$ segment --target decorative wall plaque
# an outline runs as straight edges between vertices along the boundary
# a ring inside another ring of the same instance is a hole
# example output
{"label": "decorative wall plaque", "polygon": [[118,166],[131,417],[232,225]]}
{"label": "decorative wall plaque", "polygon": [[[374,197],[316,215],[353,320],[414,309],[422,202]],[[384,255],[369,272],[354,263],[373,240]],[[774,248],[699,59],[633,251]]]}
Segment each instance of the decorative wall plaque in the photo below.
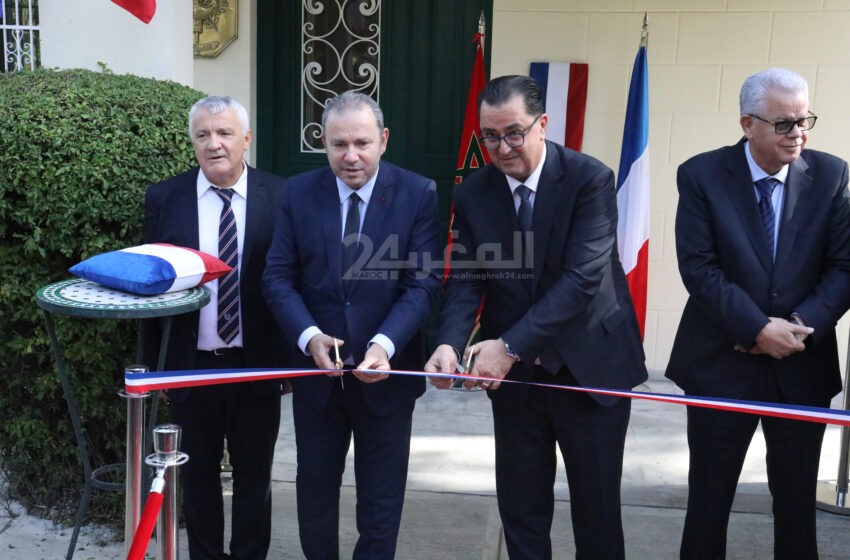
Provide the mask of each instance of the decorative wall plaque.
{"label": "decorative wall plaque", "polygon": [[195,57],[215,58],[231,43],[238,37],[238,0],[193,0],[193,52]]}

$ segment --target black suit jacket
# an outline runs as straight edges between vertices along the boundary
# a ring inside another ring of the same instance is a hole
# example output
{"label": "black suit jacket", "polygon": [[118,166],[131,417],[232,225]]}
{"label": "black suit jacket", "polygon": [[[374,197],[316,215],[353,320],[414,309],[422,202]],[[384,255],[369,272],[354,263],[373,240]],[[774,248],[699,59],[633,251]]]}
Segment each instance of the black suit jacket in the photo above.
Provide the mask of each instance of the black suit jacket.
{"label": "black suit jacket", "polygon": [[[341,252],[342,224],[336,179],[329,166],[290,178],[276,225],[263,282],[265,298],[289,342],[294,345],[304,329],[315,324],[323,333],[346,340],[341,353],[352,353],[356,364],[363,360],[368,341],[380,332],[392,340],[396,353],[391,362],[396,369],[421,369],[425,359],[421,328],[435,302],[439,288],[439,271],[432,267],[440,258],[437,200],[434,181],[382,161],[364,219],[360,237],[364,250],[356,261],[366,263],[363,279],[351,280],[347,290],[341,282]],[[393,374],[382,382],[361,385],[362,396],[373,412],[383,414],[402,406],[408,406],[424,392],[424,378]],[[309,376],[292,381],[297,398],[303,398],[314,407],[324,406],[337,379],[326,376]],[[315,368],[312,357],[307,357],[299,350],[293,350],[293,363]]]}
{"label": "black suit jacket", "polygon": [[[481,318],[481,336],[485,339],[504,338],[521,357],[508,374],[508,379],[531,380],[537,356],[551,373],[565,365],[582,386],[629,389],[647,378],[638,324],[616,247],[617,205],[612,171],[595,159],[547,141],[547,153],[535,197],[533,215],[533,241],[525,249],[511,192],[504,174],[491,164],[469,177],[454,189],[454,206],[452,272],[445,289],[439,343],[447,343],[462,351],[471,331],[482,294],[485,298]],[[488,393],[493,399],[522,400],[528,387],[506,384]],[[605,404],[613,402],[615,398],[594,395],[593,399]]]}
{"label": "black suit jacket", "polygon": [[[265,256],[271,240],[275,213],[286,182],[283,178],[248,167],[248,191],[243,250],[240,273],[240,310],[242,321],[244,354],[247,367],[279,367],[284,365],[285,354],[278,327],[262,299],[260,283],[265,264]],[[199,249],[197,190],[196,186],[199,169],[196,168],[148,188],[145,201],[144,239],[146,243],[168,243],[195,249]],[[174,317],[165,366],[166,370],[194,369],[197,346],[199,312]],[[155,367],[159,336],[155,321],[149,321],[145,327],[144,354],[150,366]],[[252,382],[253,387],[262,394],[280,390],[280,380]],[[176,390],[169,393],[179,400],[186,390]]]}
{"label": "black suit jacket", "polygon": [[[689,295],[674,343],[666,374],[688,393],[710,396],[739,398],[774,374],[787,401],[802,404],[816,404],[835,395],[841,388],[834,326],[850,305],[850,206],[848,202],[848,169],[845,161],[821,152],[806,149],[789,168],[774,263],[758,207],[742,141],[736,145],[701,154],[680,165],[678,172],[679,201],[676,221],[676,242],[680,273]],[[806,350],[780,360],[734,351],[735,343],[750,349],[770,316],[788,318],[796,311],[816,332],[806,340]]]}

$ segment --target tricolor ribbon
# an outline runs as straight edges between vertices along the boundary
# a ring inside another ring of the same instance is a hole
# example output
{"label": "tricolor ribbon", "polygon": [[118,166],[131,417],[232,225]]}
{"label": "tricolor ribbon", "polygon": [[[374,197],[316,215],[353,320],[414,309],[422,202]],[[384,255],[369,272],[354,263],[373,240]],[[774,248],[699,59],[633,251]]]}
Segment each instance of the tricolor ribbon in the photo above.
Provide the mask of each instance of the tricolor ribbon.
{"label": "tricolor ribbon", "polygon": [[[503,379],[502,383],[524,384],[555,389],[578,391],[715,409],[845,426],[850,426],[850,411],[846,411],[826,408],[733,399],[670,394],[527,382]],[[333,370],[301,369],[272,369],[252,368],[248,369],[172,371],[165,372],[125,373],[125,385],[127,393],[134,393],[175,388],[316,375],[337,372]],[[461,377],[465,379],[494,381],[490,378],[468,375],[434,373],[400,370],[365,370],[358,370],[369,373],[388,373],[394,375],[452,378]]]}

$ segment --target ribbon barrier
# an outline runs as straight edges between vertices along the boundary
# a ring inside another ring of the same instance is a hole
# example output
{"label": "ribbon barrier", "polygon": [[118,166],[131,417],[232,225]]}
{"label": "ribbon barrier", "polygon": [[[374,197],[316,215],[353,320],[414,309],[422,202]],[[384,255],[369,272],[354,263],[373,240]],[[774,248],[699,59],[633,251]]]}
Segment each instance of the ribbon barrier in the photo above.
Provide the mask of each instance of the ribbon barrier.
{"label": "ribbon barrier", "polygon": [[[844,426],[850,426],[850,411],[839,410],[826,408],[731,399],[621,390],[527,382],[503,379],[502,383],[522,384],[556,389],[577,391],[715,409]],[[228,370],[199,370],[156,372],[125,372],[126,393],[135,393],[181,387],[241,382],[263,379],[284,378],[332,373],[336,370],[296,369],[269,369],[256,368]],[[370,373],[388,373],[392,375],[402,375],[492,381],[492,378],[467,375],[434,373],[400,370],[364,370],[359,371]]]}

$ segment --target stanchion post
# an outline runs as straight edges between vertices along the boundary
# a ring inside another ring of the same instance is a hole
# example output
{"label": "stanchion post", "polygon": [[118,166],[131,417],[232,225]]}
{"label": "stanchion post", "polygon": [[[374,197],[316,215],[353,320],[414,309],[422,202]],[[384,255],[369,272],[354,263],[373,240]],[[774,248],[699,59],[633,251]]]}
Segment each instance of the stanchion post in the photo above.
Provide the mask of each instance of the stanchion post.
{"label": "stanchion post", "polygon": [[154,430],[153,442],[155,453],[150,462],[169,466],[165,470],[165,487],[163,500],[157,525],[157,560],[178,560],[178,526],[177,507],[178,485],[178,472],[176,467],[186,461],[188,457],[179,451],[182,429],[179,425],[171,424],[157,426]]}
{"label": "stanchion post", "polygon": [[[818,509],[842,515],[850,515],[850,509],[847,498],[848,490],[848,453],[850,453],[850,427],[842,425],[839,463],[836,484],[818,483],[816,505]],[[843,410],[849,410],[850,404],[850,342],[849,340],[845,365],[845,378],[843,388]]]}
{"label": "stanchion post", "polygon": [[[118,393],[127,400],[126,451],[125,537],[125,556],[129,553],[132,542],[141,517],[142,500],[143,442],[145,426],[144,410],[146,398],[150,396],[151,392],[137,393],[129,393],[122,391]],[[133,365],[125,368],[125,373],[145,373],[149,371],[147,366]]]}

